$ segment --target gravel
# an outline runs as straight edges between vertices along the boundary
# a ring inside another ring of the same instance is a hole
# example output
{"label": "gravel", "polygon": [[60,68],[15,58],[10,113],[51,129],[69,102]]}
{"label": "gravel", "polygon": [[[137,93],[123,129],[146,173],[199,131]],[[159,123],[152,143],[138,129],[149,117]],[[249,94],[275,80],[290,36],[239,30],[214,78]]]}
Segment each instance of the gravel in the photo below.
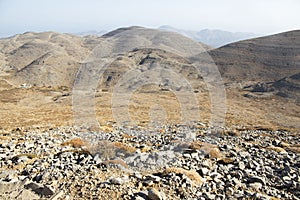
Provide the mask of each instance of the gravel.
{"label": "gravel", "polygon": [[[212,135],[208,128],[196,124],[189,126],[180,125],[170,126],[157,126],[151,130],[140,127],[113,127],[112,132],[83,132],[73,127],[64,127],[46,130],[38,129],[27,130],[19,129],[3,133],[6,139],[0,141],[0,199],[114,199],[230,199],[300,199],[300,162],[299,149],[300,139],[299,134],[285,131],[247,130],[240,131],[236,136],[229,136],[226,132],[238,130],[227,130],[218,135]],[[196,135],[195,140],[184,140],[184,136],[192,133]]]}

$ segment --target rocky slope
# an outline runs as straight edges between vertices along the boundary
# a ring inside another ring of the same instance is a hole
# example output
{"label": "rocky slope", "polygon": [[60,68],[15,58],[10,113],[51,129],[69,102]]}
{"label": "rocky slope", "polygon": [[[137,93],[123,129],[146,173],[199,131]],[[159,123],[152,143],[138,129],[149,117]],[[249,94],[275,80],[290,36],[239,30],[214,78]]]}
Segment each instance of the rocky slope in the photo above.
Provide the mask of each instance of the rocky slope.
{"label": "rocky slope", "polygon": [[[228,131],[226,135],[214,135],[202,124],[188,127],[179,125],[175,126],[156,127],[152,129],[116,127],[105,132],[96,133],[79,131],[70,127],[48,130],[24,130],[20,129],[9,132],[2,132],[0,148],[0,199],[88,199],[92,198],[101,199],[148,199],[152,200],[171,199],[294,199],[300,199],[299,170],[300,157],[299,144],[300,140],[299,135],[283,131]],[[193,140],[180,137],[189,134],[196,134]]]}

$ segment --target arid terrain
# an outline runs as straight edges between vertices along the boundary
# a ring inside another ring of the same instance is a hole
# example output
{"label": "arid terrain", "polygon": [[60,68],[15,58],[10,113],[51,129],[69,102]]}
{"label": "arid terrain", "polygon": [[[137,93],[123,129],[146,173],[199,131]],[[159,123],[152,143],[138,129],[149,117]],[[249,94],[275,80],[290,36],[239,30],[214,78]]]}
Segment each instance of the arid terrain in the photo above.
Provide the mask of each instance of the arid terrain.
{"label": "arid terrain", "polygon": [[148,199],[152,200],[179,199],[300,199],[300,151],[300,31],[298,30],[232,43],[216,49],[172,32],[140,27],[119,28],[102,36],[78,36],[53,32],[28,32],[0,40],[0,199]]}
{"label": "arid terrain", "polygon": [[[0,126],[4,129],[11,129],[19,127],[73,125],[72,91],[76,74],[95,49],[99,43],[109,37],[113,38],[128,29],[120,29],[101,37],[91,36],[81,37],[50,32],[40,33],[27,33],[0,40],[1,53],[0,86],[1,119]],[[218,67],[226,89],[226,126],[253,129],[257,128],[276,129],[299,129],[299,58],[300,54],[299,43],[300,31],[294,31],[286,33],[238,42],[216,49],[208,50],[209,54]],[[111,114],[111,95],[115,85],[125,72],[134,67],[138,68],[149,66],[153,63],[172,66],[176,73],[186,78],[198,93],[194,93],[198,98],[201,114],[199,121],[208,122],[211,112],[209,92],[201,74],[194,78],[195,69],[188,60],[175,53],[156,50],[149,50],[138,49],[123,55],[116,56],[111,64],[104,73],[95,95],[97,117],[101,124],[114,120]],[[179,102],[171,91],[165,91],[160,87],[153,87],[150,92],[142,88],[135,92],[133,96],[138,104],[130,107],[131,113],[135,120],[146,123],[150,120],[147,111],[157,100],[166,105],[168,116],[167,121],[176,121],[180,115]],[[129,31],[134,32],[142,28],[132,27]],[[200,52],[210,48],[205,45],[200,45],[204,48]],[[175,35],[174,37],[180,38],[183,36]],[[156,99],[157,95],[162,97]]]}

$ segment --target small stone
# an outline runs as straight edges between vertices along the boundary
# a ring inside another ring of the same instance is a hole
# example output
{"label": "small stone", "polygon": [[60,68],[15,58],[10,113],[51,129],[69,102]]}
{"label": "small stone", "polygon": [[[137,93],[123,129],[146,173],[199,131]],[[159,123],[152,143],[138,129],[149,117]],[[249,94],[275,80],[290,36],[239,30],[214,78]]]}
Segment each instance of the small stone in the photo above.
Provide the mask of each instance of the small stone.
{"label": "small stone", "polygon": [[116,178],[112,178],[110,179],[110,183],[117,185],[121,185],[125,183],[129,180],[128,176],[125,176],[121,178],[120,177]]}
{"label": "small stone", "polygon": [[139,199],[143,200],[148,199],[148,191],[141,191],[135,194],[137,196],[135,198],[136,200]]}
{"label": "small stone", "polygon": [[284,176],[282,179],[285,181],[291,181],[291,178],[287,176]]}
{"label": "small stone", "polygon": [[186,153],[182,155],[184,156],[182,157],[187,158],[191,158],[190,154]]}
{"label": "small stone", "polygon": [[49,196],[54,194],[55,192],[54,188],[50,187],[52,186],[45,185],[42,189],[40,193],[38,194],[42,195]]}
{"label": "small stone", "polygon": [[157,176],[152,175],[148,175],[147,177],[146,175],[146,180],[151,180],[155,182],[160,182],[161,180],[161,178]]}
{"label": "small stone", "polygon": [[148,188],[148,198],[151,200],[163,200],[163,198],[160,192],[154,188],[150,188],[149,190]]}
{"label": "small stone", "polygon": [[205,193],[204,196],[208,199],[212,200],[216,199],[216,195],[208,193]]}
{"label": "small stone", "polygon": [[197,160],[198,158],[198,153],[196,152],[192,153],[191,152],[191,156],[192,158]]}
{"label": "small stone", "polygon": [[51,188],[53,187],[47,185],[43,186],[43,185],[36,183],[32,182],[28,184],[25,187],[28,189],[30,189],[36,193],[40,195],[47,196],[53,195],[55,192],[54,188]]}
{"label": "small stone", "polygon": [[25,184],[25,188],[33,190],[33,191],[37,189],[42,187],[42,185],[34,182],[32,182],[30,183],[26,185]]}
{"label": "small stone", "polygon": [[201,171],[202,175],[209,175],[207,174],[211,171],[209,169],[205,168],[201,168]]}
{"label": "small stone", "polygon": [[262,188],[262,183],[258,182],[254,182],[256,183],[252,183],[248,185],[256,191],[260,191]]}
{"label": "small stone", "polygon": [[244,170],[245,169],[245,165],[244,162],[239,162],[238,165],[239,169]]}
{"label": "small stone", "polygon": [[143,179],[143,175],[139,173],[136,173],[135,172],[134,177],[140,180],[142,180]]}
{"label": "small stone", "polygon": [[261,177],[257,176],[253,176],[248,179],[248,183],[252,183],[259,182],[263,184],[264,186],[265,184],[265,179]]}
{"label": "small stone", "polygon": [[102,159],[101,159],[99,154],[96,154],[93,159],[94,159],[94,160],[96,164],[100,164],[102,161]]}
{"label": "small stone", "polygon": [[51,200],[57,200],[61,198],[64,194],[64,193],[65,192],[61,191],[57,193],[51,197]]}

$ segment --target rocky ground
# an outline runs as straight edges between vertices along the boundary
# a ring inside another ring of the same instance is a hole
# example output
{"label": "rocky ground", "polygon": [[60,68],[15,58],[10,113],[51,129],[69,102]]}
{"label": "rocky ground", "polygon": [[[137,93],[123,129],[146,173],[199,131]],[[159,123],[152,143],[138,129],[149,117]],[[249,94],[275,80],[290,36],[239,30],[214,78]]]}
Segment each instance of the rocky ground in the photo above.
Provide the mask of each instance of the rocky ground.
{"label": "rocky ground", "polygon": [[158,126],[151,130],[147,130],[140,127],[129,128],[125,127],[110,127],[98,133],[83,131],[70,127],[42,130],[43,129],[27,130],[18,129],[11,131],[2,131],[0,145],[0,199],[50,199],[54,200],[65,199],[146,199],[154,200],[165,199],[300,199],[300,140],[299,133],[282,131],[246,130],[225,131],[218,134],[213,133],[202,124],[198,123],[192,126]]}

